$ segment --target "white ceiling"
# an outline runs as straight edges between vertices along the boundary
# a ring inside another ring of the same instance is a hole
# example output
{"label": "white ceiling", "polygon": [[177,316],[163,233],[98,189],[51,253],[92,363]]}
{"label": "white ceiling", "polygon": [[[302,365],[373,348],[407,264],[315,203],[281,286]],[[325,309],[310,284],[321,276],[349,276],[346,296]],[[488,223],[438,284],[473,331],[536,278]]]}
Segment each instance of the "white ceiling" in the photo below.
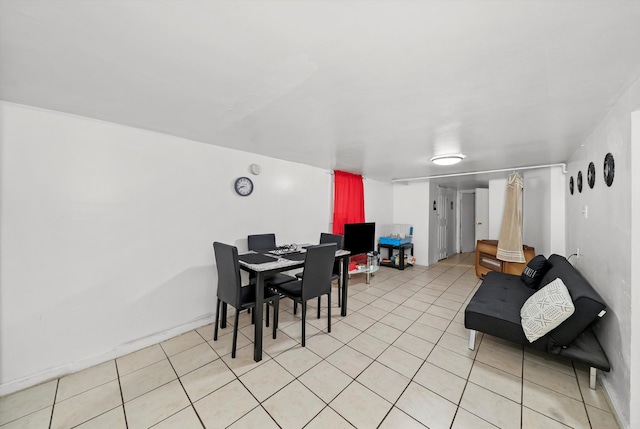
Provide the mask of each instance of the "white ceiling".
{"label": "white ceiling", "polygon": [[[0,96],[4,100],[81,115],[324,168],[345,170],[381,180],[565,162],[601,120],[621,93],[640,76],[640,1],[201,1],[118,1],[0,0]],[[467,158],[455,167],[436,167],[428,161],[434,155],[462,151]],[[472,178],[449,182],[453,186],[475,186]]]}

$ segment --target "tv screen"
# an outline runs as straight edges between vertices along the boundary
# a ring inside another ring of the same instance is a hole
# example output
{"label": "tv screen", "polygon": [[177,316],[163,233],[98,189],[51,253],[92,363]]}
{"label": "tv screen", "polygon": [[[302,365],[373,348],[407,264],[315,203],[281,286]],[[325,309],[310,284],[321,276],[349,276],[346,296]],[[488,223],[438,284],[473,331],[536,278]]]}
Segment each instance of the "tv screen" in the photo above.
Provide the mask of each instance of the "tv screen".
{"label": "tv screen", "polygon": [[372,222],[368,223],[344,224],[344,248],[350,251],[352,255],[364,254],[374,250],[375,234],[375,223]]}

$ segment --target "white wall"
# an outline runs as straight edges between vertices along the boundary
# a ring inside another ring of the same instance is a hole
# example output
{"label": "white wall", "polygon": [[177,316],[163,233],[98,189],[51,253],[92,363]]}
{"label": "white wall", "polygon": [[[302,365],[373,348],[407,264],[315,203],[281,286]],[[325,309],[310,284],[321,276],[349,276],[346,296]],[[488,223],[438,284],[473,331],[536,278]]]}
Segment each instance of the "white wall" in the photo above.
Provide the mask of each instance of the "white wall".
{"label": "white wall", "polygon": [[561,167],[554,167],[524,171],[523,176],[524,181],[523,198],[523,243],[535,248],[536,254],[542,254],[547,257],[554,253],[565,255],[565,198],[564,191],[566,186],[564,174]]}
{"label": "white wall", "polygon": [[393,224],[393,190],[394,186],[390,183],[386,183],[373,180],[367,178],[364,181],[365,205],[365,220],[368,222],[376,222],[376,244],[381,233],[381,226]]}
{"label": "white wall", "polygon": [[[632,263],[637,265],[639,261],[631,259],[632,246],[631,242],[632,220],[631,157],[631,111],[640,105],[640,80],[623,94],[603,120],[583,143],[582,147],[568,161],[569,175],[576,178],[578,171],[582,171],[585,183],[582,193],[566,194],[567,254],[575,253],[580,248],[580,258],[571,260],[600,294],[608,306],[608,313],[597,326],[596,333],[611,363],[612,371],[603,375],[602,381],[624,428],[630,427],[630,388],[631,362],[638,364],[640,356],[635,356],[632,360],[630,345],[631,341],[632,323],[638,326],[638,317],[635,313],[632,320],[631,296],[632,286],[631,271]],[[603,160],[608,151],[615,156],[615,178],[611,187],[607,187],[603,180]],[[596,165],[596,184],[591,190],[586,183],[586,170],[592,160]],[[582,213],[584,206],[588,206],[588,219],[584,218]],[[564,183],[568,187],[569,176]],[[640,404],[636,402],[633,406],[637,408]]]}
{"label": "white wall", "polygon": [[414,255],[416,258],[416,264],[421,265],[430,265],[429,248],[429,182],[421,182],[423,183],[399,184],[393,185],[393,223],[400,224],[412,224],[414,229],[413,232]]}
{"label": "white wall", "polygon": [[[640,427],[640,366],[636,363],[640,361],[640,331],[637,327],[637,322],[640,318],[640,293],[638,289],[640,282],[640,264],[634,262],[631,267],[631,296],[632,300],[631,307],[631,357],[630,362],[636,362],[635,366],[630,364],[630,427]],[[638,221],[640,216],[640,173],[637,168],[640,164],[640,109],[632,113],[631,150],[631,165],[636,167],[631,170],[631,217],[632,221],[631,228],[631,261],[640,261],[640,225]]]}
{"label": "white wall", "polygon": [[[0,395],[67,373],[72,372],[151,344],[211,321],[215,304],[216,277],[211,243],[216,240],[246,248],[246,236],[252,233],[275,232],[279,242],[315,242],[330,223],[331,175],[328,171],[124,126],[4,102],[0,104],[1,139],[0,214]],[[256,189],[251,197],[237,197],[231,188],[236,177],[250,174],[248,168],[253,161],[262,164],[262,175],[252,176]],[[382,204],[390,205],[389,192],[384,186],[367,186],[367,193],[382,195],[369,209],[387,221],[391,209],[382,209]]]}

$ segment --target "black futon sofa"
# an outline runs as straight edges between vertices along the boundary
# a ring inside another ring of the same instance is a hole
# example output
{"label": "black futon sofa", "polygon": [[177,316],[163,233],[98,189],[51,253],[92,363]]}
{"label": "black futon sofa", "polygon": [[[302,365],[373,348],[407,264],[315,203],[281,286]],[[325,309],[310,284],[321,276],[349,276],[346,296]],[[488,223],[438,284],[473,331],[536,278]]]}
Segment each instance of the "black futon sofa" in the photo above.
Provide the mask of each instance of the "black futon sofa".
{"label": "black futon sofa", "polygon": [[547,261],[545,266],[546,272],[539,282],[541,288],[559,277],[563,281],[569,292],[575,308],[574,313],[557,327],[542,337],[530,343],[526,337],[521,324],[520,310],[525,302],[537,290],[526,286],[520,276],[496,272],[489,272],[467,306],[465,312],[465,327],[471,330],[469,344],[469,348],[473,350],[475,345],[475,332],[479,331],[497,337],[586,364],[590,367],[590,387],[595,390],[596,368],[607,372],[611,370],[609,362],[591,327],[592,323],[604,314],[606,306],[601,298],[589,283],[565,257],[553,254]]}

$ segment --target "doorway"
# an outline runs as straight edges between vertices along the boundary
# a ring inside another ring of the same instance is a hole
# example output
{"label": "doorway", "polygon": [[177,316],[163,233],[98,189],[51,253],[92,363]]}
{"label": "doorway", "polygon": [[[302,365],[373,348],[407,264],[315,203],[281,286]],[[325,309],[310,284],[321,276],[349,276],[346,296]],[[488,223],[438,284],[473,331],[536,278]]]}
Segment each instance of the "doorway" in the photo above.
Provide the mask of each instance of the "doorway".
{"label": "doorway", "polygon": [[475,209],[475,203],[476,197],[474,191],[461,191],[460,208],[460,253],[466,253],[475,251],[476,242],[475,241],[475,216],[476,218]]}

